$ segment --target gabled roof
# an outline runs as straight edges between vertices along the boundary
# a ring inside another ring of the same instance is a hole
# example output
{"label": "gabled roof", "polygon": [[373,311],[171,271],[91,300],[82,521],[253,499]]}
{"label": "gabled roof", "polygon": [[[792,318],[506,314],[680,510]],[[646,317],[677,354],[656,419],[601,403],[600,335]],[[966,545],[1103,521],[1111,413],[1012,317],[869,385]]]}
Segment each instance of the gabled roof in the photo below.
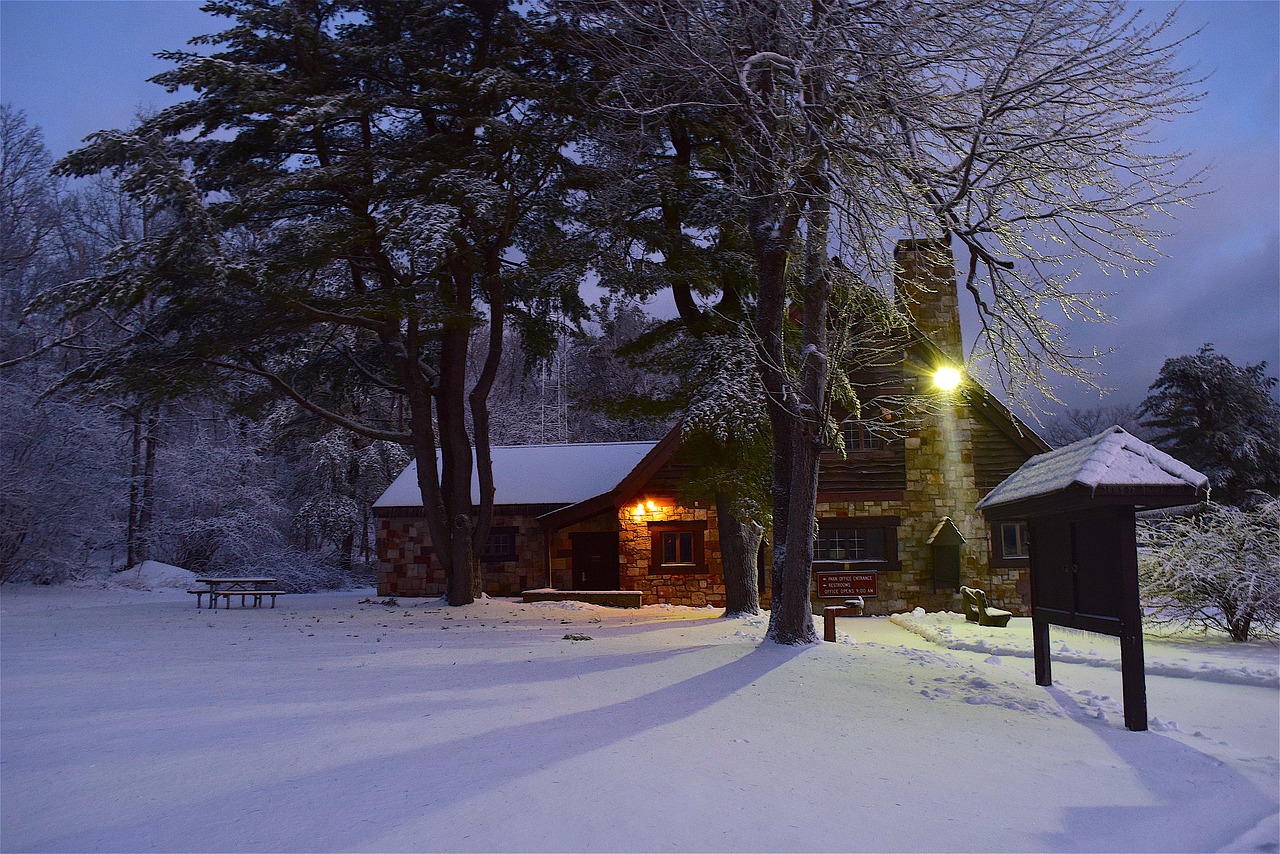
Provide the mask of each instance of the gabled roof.
{"label": "gabled roof", "polygon": [[677,424],[658,442],[650,443],[650,449],[636,465],[611,485],[607,490],[575,504],[552,511],[539,517],[540,521],[549,528],[555,529],[584,520],[604,510],[621,506],[629,501],[671,458],[679,448],[682,440],[681,426]]}
{"label": "gabled roof", "polygon": [[949,516],[944,516],[939,521],[927,539],[925,544],[932,545],[945,545],[949,546],[962,545],[967,541]]}
{"label": "gabled roof", "polygon": [[[495,504],[504,505],[528,504],[574,504],[613,490],[649,453],[658,443],[652,442],[618,442],[545,445],[499,446],[492,448],[495,495]],[[392,483],[374,504],[375,508],[400,507],[419,507],[423,504],[414,460]],[[472,501],[479,503],[478,476],[473,470]]]}
{"label": "gabled roof", "polygon": [[1195,501],[1197,495],[1208,488],[1208,477],[1128,433],[1117,425],[1107,430],[1054,451],[1033,457],[978,503],[977,508],[985,510],[1046,498],[1073,489],[1086,491],[1091,495],[1124,495],[1136,497],[1135,504],[1147,504],[1145,493],[1180,495],[1185,500]]}

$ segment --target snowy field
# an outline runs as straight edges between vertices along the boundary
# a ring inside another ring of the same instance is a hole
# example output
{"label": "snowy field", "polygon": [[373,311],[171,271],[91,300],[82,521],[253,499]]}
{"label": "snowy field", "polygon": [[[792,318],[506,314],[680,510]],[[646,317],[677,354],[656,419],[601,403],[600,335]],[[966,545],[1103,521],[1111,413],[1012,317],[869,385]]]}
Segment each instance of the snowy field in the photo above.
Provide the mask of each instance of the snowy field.
{"label": "snowy field", "polygon": [[1148,638],[1150,732],[1132,733],[1122,727],[1117,644],[1110,638],[1053,630],[1055,687],[1034,686],[1028,619],[1003,630],[966,625],[957,614],[842,619],[841,642],[796,649],[760,643],[765,620],[724,621],[713,610],[656,606],[638,610],[494,599],[456,610],[435,601],[367,602],[373,591],[284,596],[276,609],[197,610],[181,576],[158,574],[127,587],[3,587],[0,606],[0,851],[1276,851],[1280,714],[1275,646]]}

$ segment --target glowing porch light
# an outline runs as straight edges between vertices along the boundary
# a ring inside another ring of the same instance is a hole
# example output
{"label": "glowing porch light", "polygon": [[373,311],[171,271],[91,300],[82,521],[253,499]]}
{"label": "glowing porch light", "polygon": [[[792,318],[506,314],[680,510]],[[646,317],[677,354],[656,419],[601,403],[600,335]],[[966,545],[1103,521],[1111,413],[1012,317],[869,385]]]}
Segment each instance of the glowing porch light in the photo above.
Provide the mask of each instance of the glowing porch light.
{"label": "glowing porch light", "polygon": [[644,503],[649,512],[657,512],[657,505],[651,500]]}
{"label": "glowing porch light", "polygon": [[961,384],[963,377],[961,371],[953,367],[947,366],[937,369],[933,376],[933,381],[936,387],[945,392],[949,392],[955,390]]}

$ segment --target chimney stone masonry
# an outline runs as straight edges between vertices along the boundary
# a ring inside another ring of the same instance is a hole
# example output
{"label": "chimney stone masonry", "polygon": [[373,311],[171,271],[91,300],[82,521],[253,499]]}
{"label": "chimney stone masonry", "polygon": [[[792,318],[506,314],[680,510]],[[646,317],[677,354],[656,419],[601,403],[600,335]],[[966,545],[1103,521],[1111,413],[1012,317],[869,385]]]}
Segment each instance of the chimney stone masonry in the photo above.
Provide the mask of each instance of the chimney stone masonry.
{"label": "chimney stone masonry", "polygon": [[965,362],[960,322],[955,265],[949,242],[943,239],[902,239],[895,246],[895,296],[899,308],[911,317],[917,328],[950,358],[959,364]]}

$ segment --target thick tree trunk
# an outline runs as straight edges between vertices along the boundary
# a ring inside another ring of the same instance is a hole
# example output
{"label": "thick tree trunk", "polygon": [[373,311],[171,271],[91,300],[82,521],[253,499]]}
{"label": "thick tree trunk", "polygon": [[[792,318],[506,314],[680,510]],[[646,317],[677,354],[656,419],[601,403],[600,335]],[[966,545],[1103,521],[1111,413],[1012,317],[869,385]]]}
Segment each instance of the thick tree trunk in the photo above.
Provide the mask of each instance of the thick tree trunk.
{"label": "thick tree trunk", "polygon": [[[787,546],[790,488],[793,423],[787,412],[787,398],[789,394],[785,369],[786,359],[783,335],[786,306],[785,278],[788,255],[783,245],[770,251],[757,249],[759,288],[756,316],[756,327],[758,339],[758,364],[772,430],[772,479],[770,487],[773,522],[773,560],[771,570],[771,611],[776,611],[784,592],[781,569]],[[753,223],[753,234],[758,235],[768,224]],[[757,246],[762,242],[756,237]]]}
{"label": "thick tree trunk", "polygon": [[778,590],[774,594],[767,637],[780,644],[807,644],[819,641],[814,625],[810,596],[811,570],[813,555],[813,525],[818,474],[818,448],[813,442],[802,441],[792,450],[787,523],[786,545],[781,556],[775,553],[774,570]]}
{"label": "thick tree trunk", "polygon": [[472,419],[479,498],[472,538],[472,552],[475,564],[473,575],[475,598],[483,594],[482,571],[479,560],[489,536],[492,523],[495,490],[491,455],[489,398],[501,360],[505,322],[505,291],[500,271],[500,256],[495,249],[488,261],[488,271],[484,281],[490,317],[487,346],[484,363],[468,398]]}
{"label": "thick tree trunk", "polygon": [[479,568],[472,546],[474,518],[471,491],[473,451],[465,425],[466,355],[470,337],[469,320],[457,319],[446,321],[441,343],[440,363],[441,371],[436,410],[440,434],[441,456],[441,490],[444,506],[444,519],[448,529],[446,541],[436,546],[446,570],[447,599],[450,605],[470,604],[478,596]]}
{"label": "thick tree trunk", "polygon": [[[811,195],[806,211],[805,259],[801,324],[804,345],[798,357],[794,387],[770,402],[769,411],[775,434],[774,526],[775,530],[774,589],[768,637],[781,644],[811,644],[819,639],[813,624],[810,591],[819,460],[827,418],[828,340],[827,314],[830,291],[827,244],[829,213],[824,194],[825,188],[819,167],[808,185]],[[761,294],[767,288],[762,264]],[[785,355],[781,340],[776,346]],[[777,369],[784,381],[787,372]]]}
{"label": "thick tree trunk", "polygon": [[725,617],[759,614],[758,563],[758,554],[763,532],[761,526],[752,521],[739,518],[732,510],[730,494],[717,491],[716,502],[726,597]]}
{"label": "thick tree trunk", "polygon": [[417,465],[417,477],[433,552],[445,573],[447,602],[452,605],[465,605],[474,601],[470,533],[470,484],[471,450],[461,413],[464,387],[466,331],[462,329],[461,360],[458,355],[458,329],[446,328],[440,344],[440,374],[435,384],[424,372],[422,331],[416,316],[411,315],[401,339],[399,329],[384,336],[384,342],[399,365],[407,399],[411,442]]}

